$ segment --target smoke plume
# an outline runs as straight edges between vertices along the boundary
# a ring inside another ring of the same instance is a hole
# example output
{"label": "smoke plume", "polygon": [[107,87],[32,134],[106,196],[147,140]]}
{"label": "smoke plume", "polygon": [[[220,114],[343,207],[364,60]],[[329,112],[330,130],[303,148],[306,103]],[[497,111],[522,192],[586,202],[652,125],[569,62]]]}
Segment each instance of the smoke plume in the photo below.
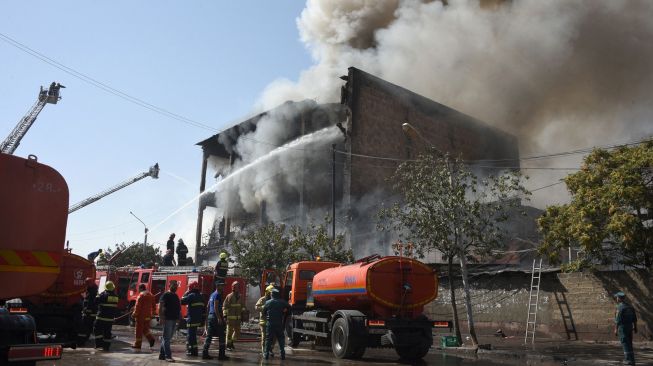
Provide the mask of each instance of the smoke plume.
{"label": "smoke plume", "polygon": [[[646,0],[525,0],[503,1],[461,0],[440,1],[396,0],[309,0],[297,22],[302,39],[315,61],[314,65],[301,73],[297,82],[278,80],[269,85],[262,95],[259,108],[268,109],[288,100],[311,98],[324,102],[339,100],[340,77],[352,65],[514,134],[519,138],[521,156],[562,151],[641,139],[653,133],[653,125],[649,120],[653,111],[653,50],[653,2]],[[580,156],[564,159],[522,162],[522,166],[559,167],[578,166]],[[536,171],[533,187],[554,182],[569,171]],[[550,188],[564,191],[563,185]],[[497,6],[484,6],[487,2]]]}

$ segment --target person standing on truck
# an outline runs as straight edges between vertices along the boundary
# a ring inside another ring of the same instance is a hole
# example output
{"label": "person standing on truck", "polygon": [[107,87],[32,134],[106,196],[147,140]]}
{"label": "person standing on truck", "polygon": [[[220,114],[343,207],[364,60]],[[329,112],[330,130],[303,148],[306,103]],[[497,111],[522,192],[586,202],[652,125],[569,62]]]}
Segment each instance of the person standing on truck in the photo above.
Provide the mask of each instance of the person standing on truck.
{"label": "person standing on truck", "polygon": [[172,250],[174,254],[174,246],[175,233],[171,233],[167,242],[167,250]]}
{"label": "person standing on truck", "polygon": [[228,254],[225,252],[221,252],[219,258],[219,259],[215,266],[214,272],[215,280],[220,280],[225,281],[227,275],[229,263],[228,262]]}
{"label": "person standing on truck", "polygon": [[177,262],[179,266],[185,266],[186,264],[186,258],[188,253],[188,249],[187,247],[181,238],[178,241],[176,252],[177,254]]}
{"label": "person standing on truck", "polygon": [[174,259],[174,255],[171,249],[167,249],[166,253],[163,257],[163,266],[176,266],[175,260]]}
{"label": "person standing on truck", "polygon": [[96,318],[98,307],[96,301],[98,293],[98,288],[93,278],[88,277],[84,280],[87,286],[83,301],[82,314],[82,327],[78,335],[78,345],[84,345],[89,338],[91,333],[93,332],[93,326]]}
{"label": "person standing on truck", "polygon": [[197,335],[197,328],[202,325],[204,316],[204,303],[202,294],[200,292],[198,281],[194,281],[189,284],[189,290],[181,297],[181,304],[187,306],[187,315],[186,319],[187,325],[187,341],[186,345],[187,349],[186,355],[190,356],[198,356]]}
{"label": "person standing on truck", "polygon": [[178,286],[177,281],[171,279],[169,286],[169,291],[164,293],[160,298],[159,311],[160,322],[163,327],[159,360],[165,360],[169,362],[175,362],[171,354],[171,340],[174,333],[176,325],[180,318],[181,312],[181,307],[180,300],[176,292]]}
{"label": "person standing on truck", "polygon": [[115,287],[113,281],[107,281],[105,284],[105,290],[97,298],[98,311],[94,325],[95,344],[96,348],[101,348],[105,351],[109,351],[111,344],[112,336],[111,332],[113,323],[118,314],[118,296],[114,293]]}
{"label": "person standing on truck", "polygon": [[625,301],[625,292],[620,291],[614,294],[615,301],[617,302],[617,308],[615,318],[615,327],[614,334],[618,337],[623,349],[625,359],[624,360],[624,365],[635,365],[635,360],[633,347],[632,343],[633,333],[637,333],[637,316],[633,307]]}
{"label": "person standing on truck", "polygon": [[288,302],[280,298],[280,293],[275,287],[271,291],[271,299],[266,302],[264,307],[263,312],[266,317],[267,325],[267,335],[266,348],[264,356],[265,360],[269,359],[275,339],[279,343],[281,360],[285,360],[285,350],[284,327],[285,319],[291,308]]}
{"label": "person standing on truck", "polygon": [[264,355],[266,350],[266,345],[265,347],[267,335],[266,318],[263,312],[264,307],[266,302],[271,299],[271,292],[275,287],[271,284],[266,287],[264,296],[257,301],[254,308],[260,312],[259,323],[260,330],[261,336],[261,354]]}
{"label": "person standing on truck", "polygon": [[143,335],[147,338],[151,349],[154,346],[155,340],[150,331],[150,321],[153,315],[156,311],[156,305],[154,295],[147,290],[146,284],[141,283],[138,288],[140,293],[136,301],[132,315],[135,321],[135,343],[130,347],[137,349],[141,348]]}
{"label": "person standing on truck", "polygon": [[101,248],[96,251],[92,252],[88,254],[87,259],[92,262],[94,262],[95,258],[104,251]]}
{"label": "person standing on truck", "polygon": [[228,295],[226,297],[223,304],[223,314],[227,321],[227,350],[235,350],[234,341],[238,340],[240,336],[240,324],[242,320],[242,313],[245,307],[241,296],[240,295],[240,284],[237,280],[232,283],[232,292]]}
{"label": "person standing on truck", "polygon": [[202,359],[213,359],[209,354],[210,345],[213,337],[217,336],[219,340],[219,353],[218,360],[228,360],[229,358],[225,353],[226,343],[225,339],[226,335],[225,329],[226,325],[223,315],[223,305],[222,300],[224,285],[224,281],[220,280],[215,282],[216,289],[211,295],[207,306],[208,310],[208,315],[207,322],[205,329],[206,338],[203,347]]}

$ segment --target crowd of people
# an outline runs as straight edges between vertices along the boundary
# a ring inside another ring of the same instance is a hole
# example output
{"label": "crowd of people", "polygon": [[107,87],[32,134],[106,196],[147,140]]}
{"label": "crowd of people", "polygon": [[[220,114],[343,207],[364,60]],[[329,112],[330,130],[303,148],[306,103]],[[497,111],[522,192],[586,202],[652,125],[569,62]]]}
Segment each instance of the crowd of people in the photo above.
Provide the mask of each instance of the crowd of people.
{"label": "crowd of people", "polygon": [[[200,290],[199,282],[193,281],[188,286],[188,290],[181,298],[177,295],[178,283],[173,280],[168,282],[168,290],[160,296],[158,310],[159,324],[161,328],[159,359],[174,363],[171,347],[172,337],[182,317],[182,305],[187,307],[185,320],[187,328],[186,355],[190,357],[199,357],[197,331],[203,327],[205,338],[202,348],[201,359],[214,359],[208,352],[213,338],[218,337],[218,360],[229,360],[226,350],[235,350],[234,342],[240,338],[240,324],[248,318],[244,301],[241,295],[241,283],[237,281],[232,282],[231,291],[226,295],[224,291],[229,263],[227,253],[222,252],[215,267],[213,290],[206,305]],[[107,281],[104,286],[104,291],[100,293],[94,279],[86,278],[87,288],[84,297],[82,314],[83,328],[79,335],[78,343],[83,344],[94,334],[95,348],[110,351],[112,336],[112,325],[119,316],[118,303],[119,299],[113,282]],[[258,300],[256,307],[261,317],[261,354],[266,359],[273,355],[272,348],[275,342],[279,344],[281,359],[285,359],[283,325],[290,310],[290,305],[280,297],[279,291],[273,284],[266,287],[265,296]],[[135,339],[131,347],[139,350],[145,337],[150,347],[154,347],[156,340],[149,329],[156,324],[157,307],[155,297],[149,290],[147,284],[141,283],[138,288],[139,294],[129,316],[133,319],[135,326]],[[175,239],[173,233],[169,239]]]}

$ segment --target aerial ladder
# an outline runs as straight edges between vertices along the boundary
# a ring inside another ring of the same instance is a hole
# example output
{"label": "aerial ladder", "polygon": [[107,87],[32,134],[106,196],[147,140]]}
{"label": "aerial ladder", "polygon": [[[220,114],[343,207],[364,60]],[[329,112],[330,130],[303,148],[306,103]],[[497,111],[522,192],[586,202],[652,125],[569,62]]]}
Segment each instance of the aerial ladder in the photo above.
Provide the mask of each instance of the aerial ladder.
{"label": "aerial ladder", "polygon": [[66,87],[58,83],[52,82],[49,88],[45,90],[42,85],[36,102],[29,111],[18,123],[6,139],[2,143],[0,146],[0,152],[12,155],[19,145],[21,140],[35,121],[37,117],[47,103],[56,104],[61,98],[60,93],[60,89]]}
{"label": "aerial ladder", "polygon": [[155,165],[149,168],[149,170],[127,180],[115,186],[105,190],[93,196],[87,198],[69,207],[68,214],[74,212],[108,195],[113,193],[134,183],[149,176],[154,179],[158,179],[159,170],[159,166],[157,162]]}

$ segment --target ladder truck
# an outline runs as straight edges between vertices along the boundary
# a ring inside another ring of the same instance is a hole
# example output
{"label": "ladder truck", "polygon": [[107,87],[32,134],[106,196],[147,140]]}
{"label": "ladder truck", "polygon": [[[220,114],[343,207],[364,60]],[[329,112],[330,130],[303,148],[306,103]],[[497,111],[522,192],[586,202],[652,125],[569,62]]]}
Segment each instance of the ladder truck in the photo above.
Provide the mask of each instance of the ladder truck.
{"label": "ladder truck", "polygon": [[68,212],[69,214],[78,210],[90,204],[95,202],[104,197],[130,185],[149,176],[150,176],[154,179],[158,179],[159,171],[159,166],[157,162],[155,165],[150,167],[149,170],[122,182],[115,186],[107,189],[97,194],[87,198],[69,207]]}
{"label": "ladder truck", "polygon": [[52,82],[49,88],[45,90],[42,85],[36,102],[29,111],[18,123],[9,135],[0,145],[0,152],[7,154],[12,155],[29,129],[33,124],[39,114],[48,103],[55,104],[61,99],[60,93],[60,89],[66,87],[58,83]]}

